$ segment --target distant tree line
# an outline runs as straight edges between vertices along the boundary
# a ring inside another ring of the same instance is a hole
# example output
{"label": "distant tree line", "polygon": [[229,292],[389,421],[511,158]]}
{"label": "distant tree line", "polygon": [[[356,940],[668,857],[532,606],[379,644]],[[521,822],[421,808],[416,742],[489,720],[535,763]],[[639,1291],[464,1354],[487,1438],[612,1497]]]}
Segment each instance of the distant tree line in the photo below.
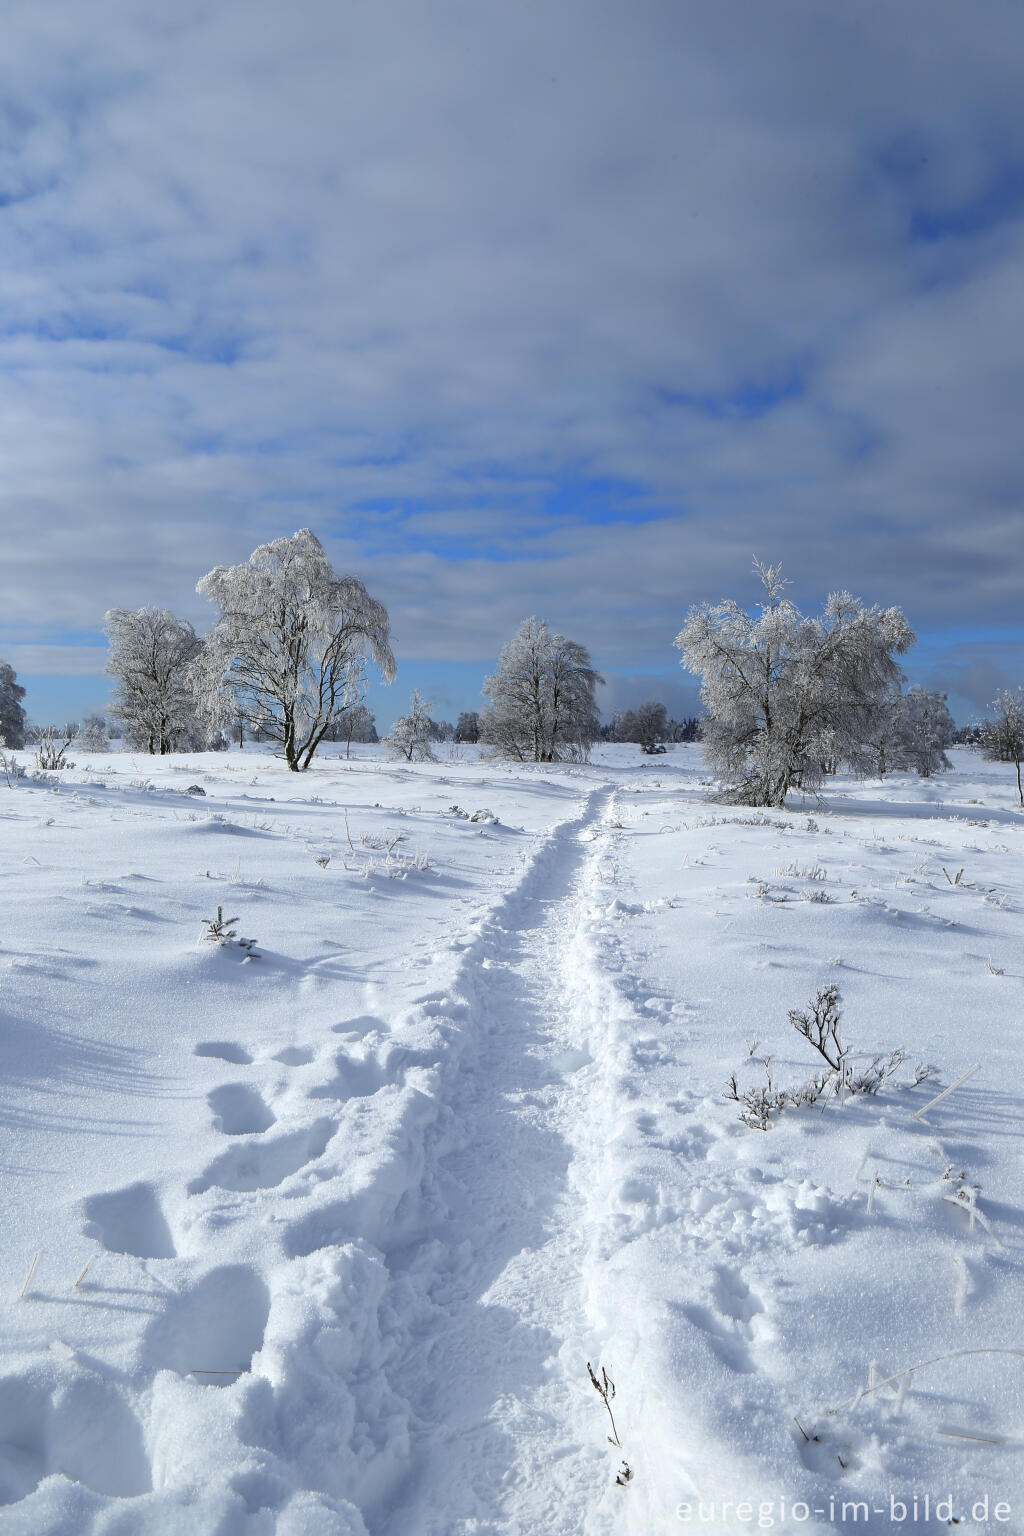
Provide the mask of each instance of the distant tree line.
{"label": "distant tree line", "polygon": [[701,728],[700,718],[695,716],[678,721],[669,718],[666,706],[661,702],[647,701],[633,710],[617,712],[610,723],[600,726],[600,736],[603,741],[619,743],[631,743],[639,745],[645,754],[654,754],[664,751],[667,743],[688,743],[700,740]]}

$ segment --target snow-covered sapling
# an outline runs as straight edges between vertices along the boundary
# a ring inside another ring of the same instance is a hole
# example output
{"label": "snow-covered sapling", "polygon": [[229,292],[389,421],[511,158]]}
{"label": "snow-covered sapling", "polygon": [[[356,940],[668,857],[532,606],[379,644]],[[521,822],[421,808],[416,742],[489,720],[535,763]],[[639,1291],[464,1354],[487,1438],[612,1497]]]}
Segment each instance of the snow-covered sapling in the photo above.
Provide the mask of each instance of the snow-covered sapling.
{"label": "snow-covered sapling", "polygon": [[214,943],[222,947],[234,944],[243,950],[248,958],[260,958],[254,947],[257,941],[252,938],[245,938],[238,935],[236,926],[239,920],[237,917],[225,918],[222,912],[222,907],[218,905],[215,919],[202,921],[205,931],[202,936],[204,941]]}
{"label": "snow-covered sapling", "polygon": [[[774,1118],[785,1110],[812,1104],[835,1093],[844,1104],[847,1095],[876,1094],[906,1061],[905,1052],[899,1047],[885,1056],[874,1057],[866,1068],[857,1072],[853,1070],[851,1049],[840,1040],[839,1025],[841,1015],[839,990],[835,983],[820,989],[808,1009],[789,1011],[789,1020],[825,1061],[826,1067],[797,1087],[777,1088],[771,1075],[771,1058],[764,1058],[766,1086],[741,1091],[735,1073],[729,1080],[725,1096],[740,1104],[740,1121],[751,1129],[768,1130]],[[915,1084],[927,1078],[930,1069],[920,1066],[915,1071]]]}

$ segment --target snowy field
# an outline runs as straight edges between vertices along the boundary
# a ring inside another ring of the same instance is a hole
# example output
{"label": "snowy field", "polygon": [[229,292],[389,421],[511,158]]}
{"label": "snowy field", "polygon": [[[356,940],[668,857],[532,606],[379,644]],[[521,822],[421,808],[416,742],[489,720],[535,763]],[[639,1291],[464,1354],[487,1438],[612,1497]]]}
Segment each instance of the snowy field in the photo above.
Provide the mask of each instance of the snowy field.
{"label": "snowy field", "polygon": [[[696,746],[650,760],[631,747],[602,748],[587,768],[506,769],[473,758],[399,768],[371,747],[290,775],[262,750],[162,759],[100,756],[46,782],[0,783],[3,1249],[0,1391],[0,1533],[13,1536],[556,1536],[749,1530],[1024,1530],[1024,1091],[1022,1087],[1024,838],[1012,770],[955,752],[956,771],[935,780],[829,781],[824,797],[763,814],[713,804]],[[797,1086],[824,1064],[787,1019],[831,982],[842,990],[841,1036],[864,1063],[902,1047],[907,1061],[879,1092],[785,1109],[766,1132],[743,1125],[727,1084]],[[256,950],[200,938],[219,908]],[[589,1380],[588,1362],[615,1381],[614,1425]],[[925,1105],[976,1065],[974,1074],[922,1115]]]}

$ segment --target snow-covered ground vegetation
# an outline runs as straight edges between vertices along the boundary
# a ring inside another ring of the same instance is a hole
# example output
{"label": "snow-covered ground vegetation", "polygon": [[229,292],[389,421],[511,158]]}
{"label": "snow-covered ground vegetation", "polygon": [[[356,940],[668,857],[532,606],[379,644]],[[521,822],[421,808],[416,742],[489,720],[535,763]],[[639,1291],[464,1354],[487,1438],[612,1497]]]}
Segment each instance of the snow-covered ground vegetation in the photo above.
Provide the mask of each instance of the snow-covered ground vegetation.
{"label": "snow-covered ground vegetation", "polygon": [[1012,772],[964,749],[941,778],[827,779],[821,794],[763,810],[722,806],[696,744],[650,759],[636,746],[597,746],[591,764],[508,765],[461,745],[457,762],[390,763],[381,747],[337,746],[298,777],[267,749],[154,757],[76,752],[75,770],[0,778],[5,916],[0,942],[4,1237],[0,1319],[0,1529],[4,1536],[655,1536],[680,1530],[876,1530],[910,1529],[1020,1530],[1024,1323],[1021,1011],[1024,994],[1024,827]]}

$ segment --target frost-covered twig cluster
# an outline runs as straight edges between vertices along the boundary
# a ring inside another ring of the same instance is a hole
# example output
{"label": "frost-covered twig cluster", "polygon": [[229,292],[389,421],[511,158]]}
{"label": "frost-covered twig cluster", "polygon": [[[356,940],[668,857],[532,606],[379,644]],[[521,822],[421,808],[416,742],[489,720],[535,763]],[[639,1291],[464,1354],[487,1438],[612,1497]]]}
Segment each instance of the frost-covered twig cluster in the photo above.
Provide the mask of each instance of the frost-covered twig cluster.
{"label": "frost-covered twig cluster", "polygon": [[[741,1090],[736,1074],[730,1076],[725,1096],[739,1104],[741,1121],[751,1129],[768,1130],[774,1118],[787,1109],[809,1105],[835,1097],[843,1104],[848,1096],[877,1094],[907,1061],[906,1053],[901,1047],[866,1059],[840,1039],[841,999],[838,987],[832,984],[820,989],[807,1009],[789,1011],[789,1021],[825,1061],[825,1068],[798,1086],[776,1086],[770,1056],[763,1059],[765,1084]],[[929,1069],[920,1066],[915,1069],[915,1083],[921,1083],[929,1074]],[[857,1060],[868,1064],[856,1067]]]}

